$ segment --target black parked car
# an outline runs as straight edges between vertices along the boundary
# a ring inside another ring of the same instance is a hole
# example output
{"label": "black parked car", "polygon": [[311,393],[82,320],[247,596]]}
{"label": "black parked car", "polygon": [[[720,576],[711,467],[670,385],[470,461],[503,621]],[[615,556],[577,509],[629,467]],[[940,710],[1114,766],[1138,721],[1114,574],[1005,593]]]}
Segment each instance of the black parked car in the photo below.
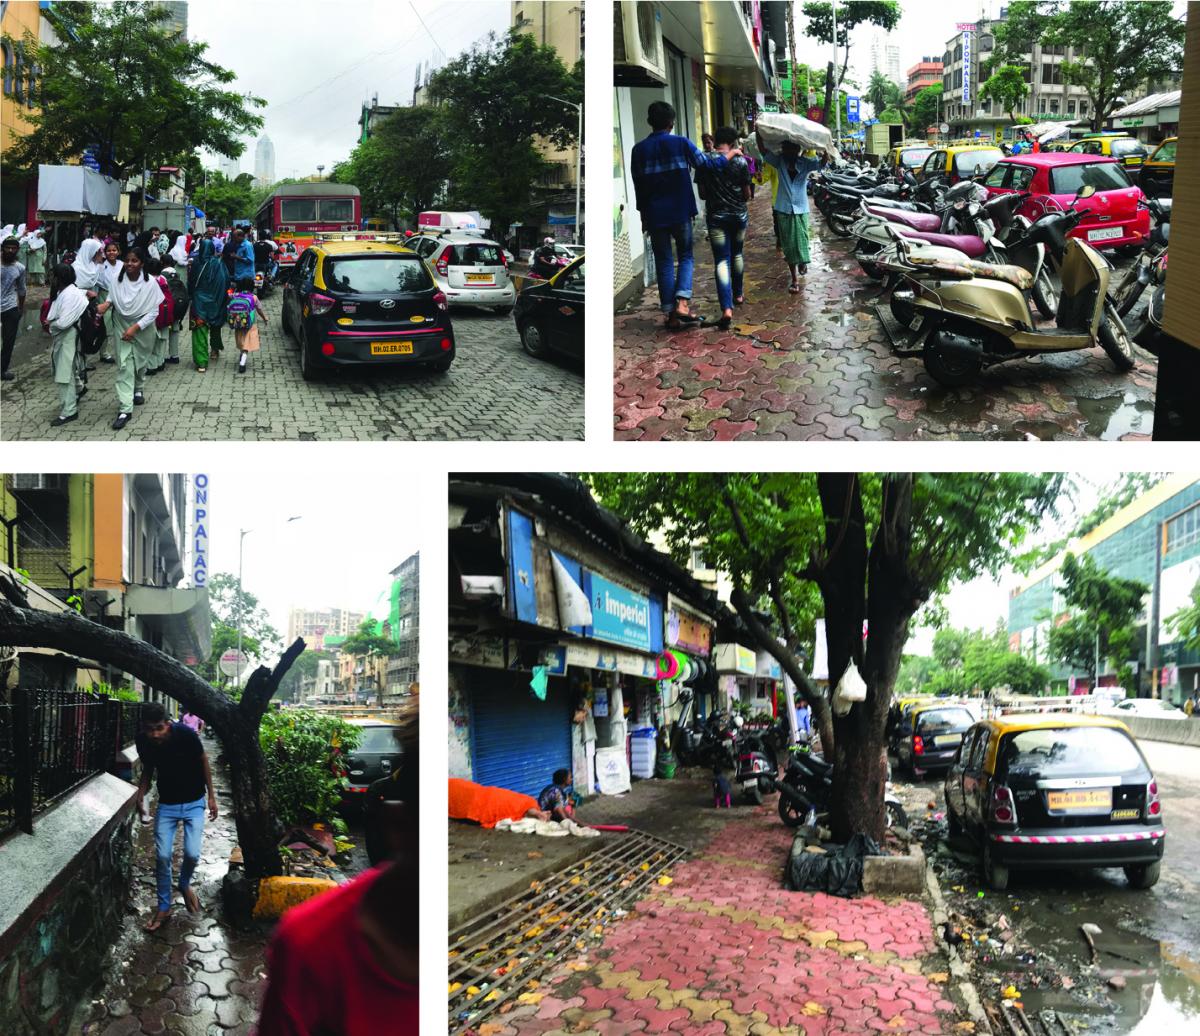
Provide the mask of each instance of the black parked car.
{"label": "black parked car", "polygon": [[349,787],[343,790],[343,805],[353,807],[361,802],[373,782],[389,776],[400,767],[402,751],[398,738],[400,728],[395,724],[379,720],[349,720],[351,724],[361,729],[361,735],[358,747],[351,752],[347,760]]}
{"label": "black parked car", "polygon": [[517,296],[513,314],[524,349],[531,357],[544,358],[552,351],[582,359],[584,346],[585,257],[581,256],[548,280],[528,282]]}

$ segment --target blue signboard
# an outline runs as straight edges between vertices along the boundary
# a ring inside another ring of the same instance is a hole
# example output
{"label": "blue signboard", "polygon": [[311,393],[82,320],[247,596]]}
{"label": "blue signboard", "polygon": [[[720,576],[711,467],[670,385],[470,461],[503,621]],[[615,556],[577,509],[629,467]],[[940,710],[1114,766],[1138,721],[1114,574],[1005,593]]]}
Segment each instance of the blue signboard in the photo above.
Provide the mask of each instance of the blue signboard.
{"label": "blue signboard", "polygon": [[857,123],[860,121],[859,116],[859,103],[860,99],[857,97],[851,97],[847,96],[847,115],[849,123]]}
{"label": "blue signboard", "polygon": [[509,601],[512,617],[522,622],[537,623],[537,605],[534,584],[533,543],[534,535],[533,522],[531,517],[511,509],[508,513],[508,581]]}
{"label": "blue signboard", "polygon": [[593,616],[591,633],[594,638],[649,652],[653,647],[651,619],[651,602],[649,598],[612,582],[592,572],[587,572],[588,590]]}

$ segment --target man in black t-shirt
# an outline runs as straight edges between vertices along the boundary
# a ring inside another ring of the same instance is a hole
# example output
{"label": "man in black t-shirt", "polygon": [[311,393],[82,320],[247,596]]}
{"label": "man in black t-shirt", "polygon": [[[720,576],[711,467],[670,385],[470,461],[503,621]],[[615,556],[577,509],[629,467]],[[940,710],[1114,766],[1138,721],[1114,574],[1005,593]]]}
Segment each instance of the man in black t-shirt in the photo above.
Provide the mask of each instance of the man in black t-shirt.
{"label": "man in black t-shirt", "polygon": [[705,166],[697,169],[696,180],[705,201],[705,218],[716,267],[716,285],[722,314],[717,326],[724,330],[732,326],[733,306],[743,304],[743,247],[748,220],[747,203],[750,196],[751,175],[748,163],[737,148],[738,140],[736,131],[730,127],[720,127],[712,137],[716,151],[729,159],[720,167]]}
{"label": "man in black t-shirt", "polygon": [[208,758],[198,735],[184,723],[171,723],[162,704],[151,702],[142,706],[140,719],[142,728],[135,741],[143,771],[137,794],[137,806],[145,822],[148,816],[143,810],[144,799],[156,773],[159,798],[155,819],[157,912],[145,925],[146,930],[155,931],[169,918],[171,907],[172,854],[177,825],[182,824],[184,831],[183,857],[178,884],[188,910],[193,913],[200,912],[199,898],[190,886],[191,877],[199,860],[205,815],[205,794],[207,790],[207,812],[210,819],[217,818],[217,802]]}

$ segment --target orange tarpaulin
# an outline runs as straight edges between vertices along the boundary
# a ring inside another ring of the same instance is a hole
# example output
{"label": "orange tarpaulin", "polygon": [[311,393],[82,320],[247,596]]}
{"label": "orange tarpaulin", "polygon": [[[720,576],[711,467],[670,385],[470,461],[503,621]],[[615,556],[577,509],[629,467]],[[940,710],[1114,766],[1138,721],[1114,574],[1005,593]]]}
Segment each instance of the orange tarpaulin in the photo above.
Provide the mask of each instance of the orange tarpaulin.
{"label": "orange tarpaulin", "polygon": [[502,819],[520,820],[528,810],[538,808],[537,800],[527,795],[499,787],[483,786],[467,780],[450,778],[448,792],[449,818],[475,821],[485,828],[493,828]]}

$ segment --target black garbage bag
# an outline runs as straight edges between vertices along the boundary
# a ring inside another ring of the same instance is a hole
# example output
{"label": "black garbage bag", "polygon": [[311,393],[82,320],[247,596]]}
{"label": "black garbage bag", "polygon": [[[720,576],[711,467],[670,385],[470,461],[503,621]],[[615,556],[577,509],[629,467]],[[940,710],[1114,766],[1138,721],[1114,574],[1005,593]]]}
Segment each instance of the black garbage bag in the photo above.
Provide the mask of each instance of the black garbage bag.
{"label": "black garbage bag", "polygon": [[796,891],[818,891],[847,898],[861,890],[864,857],[868,855],[883,855],[879,845],[867,835],[860,833],[853,836],[846,845],[834,848],[824,853],[797,852],[789,860],[786,877],[786,887]]}

